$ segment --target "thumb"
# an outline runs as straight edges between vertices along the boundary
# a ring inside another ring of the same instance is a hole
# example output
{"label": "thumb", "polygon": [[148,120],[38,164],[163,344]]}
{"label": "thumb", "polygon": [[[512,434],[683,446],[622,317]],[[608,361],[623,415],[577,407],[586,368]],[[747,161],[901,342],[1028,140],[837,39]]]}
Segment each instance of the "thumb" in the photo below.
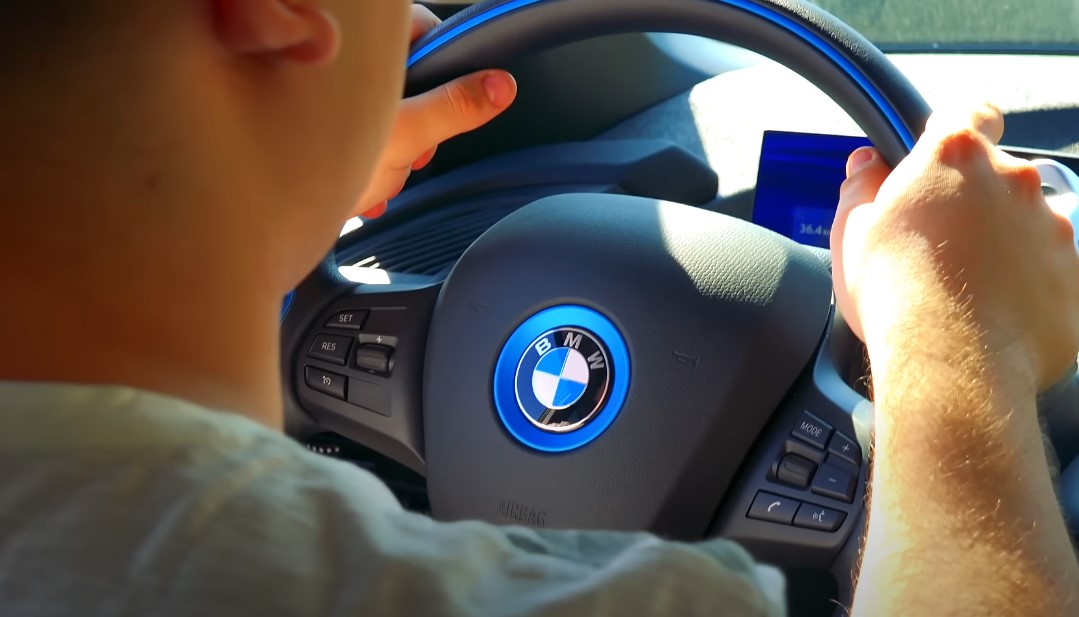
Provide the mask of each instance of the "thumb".
{"label": "thumb", "polygon": [[857,208],[874,202],[881,187],[891,171],[874,148],[865,147],[854,151],[847,160],[847,178],[841,187],[838,207],[831,231],[830,242],[832,257],[833,283],[838,308],[852,330],[860,338],[864,338],[850,283],[850,274],[857,278],[857,273],[848,273],[844,259],[844,247],[850,214]]}
{"label": "thumb", "polygon": [[841,186],[837,218],[846,214],[855,207],[874,202],[877,194],[885,180],[891,171],[876,150],[870,147],[863,147],[854,151],[848,159],[846,169],[847,180]]}
{"label": "thumb", "polygon": [[446,140],[484,125],[510,106],[517,94],[517,85],[512,76],[506,72],[492,70],[472,74],[450,82],[430,91],[403,101],[399,113],[397,127],[403,133],[393,140],[392,145],[408,149],[408,152],[394,152],[394,160],[411,163]]}
{"label": "thumb", "polygon": [[856,207],[874,202],[881,187],[891,171],[876,150],[870,147],[863,147],[854,151],[848,159],[846,168],[847,178],[841,186],[838,206],[832,228],[830,240],[833,256],[833,263],[841,263],[841,253],[846,224],[850,214]]}

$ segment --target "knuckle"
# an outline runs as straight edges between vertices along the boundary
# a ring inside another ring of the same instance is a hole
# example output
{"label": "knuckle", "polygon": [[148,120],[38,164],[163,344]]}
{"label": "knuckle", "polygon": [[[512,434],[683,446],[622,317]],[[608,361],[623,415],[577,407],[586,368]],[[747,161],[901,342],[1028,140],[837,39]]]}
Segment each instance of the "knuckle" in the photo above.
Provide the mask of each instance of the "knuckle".
{"label": "knuckle", "polygon": [[987,150],[984,136],[972,127],[962,127],[945,132],[940,138],[937,150],[938,157],[947,164],[958,167],[967,165],[980,157],[984,158],[987,154]]}
{"label": "knuckle", "polygon": [[454,82],[444,86],[442,92],[445,104],[450,113],[454,116],[462,119],[471,117],[476,114],[477,105],[470,95],[468,89],[462,84],[458,82]]}
{"label": "knuckle", "polygon": [[852,196],[857,193],[862,183],[862,177],[856,174],[855,176],[849,177],[843,181],[840,187],[840,196]]}
{"label": "knuckle", "polygon": [[1070,247],[1075,243],[1075,230],[1070,220],[1065,216],[1058,212],[1053,212],[1053,222],[1059,240],[1065,243]]}
{"label": "knuckle", "polygon": [[1024,195],[1040,195],[1042,182],[1040,173],[1035,166],[1025,161],[1017,160],[1007,165],[1001,170],[1001,174],[1008,182],[1019,190]]}

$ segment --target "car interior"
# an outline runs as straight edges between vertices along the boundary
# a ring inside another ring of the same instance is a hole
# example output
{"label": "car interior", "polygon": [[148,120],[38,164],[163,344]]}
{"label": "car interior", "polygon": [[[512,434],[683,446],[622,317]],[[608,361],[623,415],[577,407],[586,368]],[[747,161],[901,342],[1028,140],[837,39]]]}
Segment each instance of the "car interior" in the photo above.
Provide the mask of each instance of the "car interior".
{"label": "car interior", "polygon": [[[471,519],[540,528],[648,531],[676,540],[731,539],[786,573],[791,615],[830,615],[849,605],[864,521],[873,414],[864,349],[834,308],[827,241],[848,154],[871,142],[892,165],[908,154],[931,111],[962,101],[992,101],[1006,113],[1003,150],[1041,163],[1047,198],[1073,196],[1079,165],[1079,79],[1079,47],[1018,32],[979,38],[956,25],[939,3],[775,0],[487,0],[479,3],[428,2],[446,22],[413,46],[407,81],[409,95],[480,68],[507,68],[520,83],[517,103],[489,126],[448,141],[379,218],[348,224],[327,260],[285,300],[281,321],[287,432],[316,453],[361,465],[384,480],[407,508],[443,520]],[[1069,525],[1079,510],[1079,389],[1073,373],[1038,399]],[[1079,33],[1079,9],[1049,0],[1056,19]],[[559,363],[548,391],[538,387],[545,357],[559,351]],[[566,391],[572,362],[580,364],[580,391]],[[944,35],[901,18],[917,11]]]}

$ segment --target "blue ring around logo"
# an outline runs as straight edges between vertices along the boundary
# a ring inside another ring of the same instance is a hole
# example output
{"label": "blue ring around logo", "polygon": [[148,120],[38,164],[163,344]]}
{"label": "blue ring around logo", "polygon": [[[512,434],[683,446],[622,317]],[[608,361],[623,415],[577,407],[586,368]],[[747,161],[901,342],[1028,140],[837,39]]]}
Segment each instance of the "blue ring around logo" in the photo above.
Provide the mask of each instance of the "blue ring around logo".
{"label": "blue ring around logo", "polygon": [[[631,372],[629,353],[623,337],[611,321],[593,309],[574,305],[563,305],[546,309],[530,317],[513,332],[503,347],[496,364],[493,383],[494,404],[502,423],[513,437],[523,444],[539,451],[555,453],[570,451],[584,446],[598,437],[612,424],[624,405],[628,394]],[[543,333],[564,327],[577,327],[591,332],[606,346],[613,375],[609,396],[604,406],[593,416],[592,420],[579,429],[565,433],[554,433],[541,430],[526,419],[517,401],[515,390],[515,379],[518,363],[532,342]]]}
{"label": "blue ring around logo", "polygon": [[[916,138],[901,120],[898,112],[891,103],[863,72],[841,52],[819,34],[767,5],[761,5],[751,0],[712,0],[718,3],[732,6],[766,20],[810,44],[857,83],[863,91],[886,117],[894,130],[908,148],[913,148]],[[411,54],[406,64],[409,68],[438,49],[467,32],[501,16],[544,1],[540,0],[511,0],[483,12],[477,13]]]}

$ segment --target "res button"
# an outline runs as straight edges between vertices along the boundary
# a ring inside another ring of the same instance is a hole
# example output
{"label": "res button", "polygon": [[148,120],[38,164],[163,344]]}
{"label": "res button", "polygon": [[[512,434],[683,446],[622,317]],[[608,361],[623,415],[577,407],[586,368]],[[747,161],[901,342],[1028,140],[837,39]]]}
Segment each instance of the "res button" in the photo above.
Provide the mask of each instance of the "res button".
{"label": "res button", "polygon": [[346,365],[352,341],[350,337],[326,335],[317,335],[308,352],[308,356],[314,358],[341,365]]}

